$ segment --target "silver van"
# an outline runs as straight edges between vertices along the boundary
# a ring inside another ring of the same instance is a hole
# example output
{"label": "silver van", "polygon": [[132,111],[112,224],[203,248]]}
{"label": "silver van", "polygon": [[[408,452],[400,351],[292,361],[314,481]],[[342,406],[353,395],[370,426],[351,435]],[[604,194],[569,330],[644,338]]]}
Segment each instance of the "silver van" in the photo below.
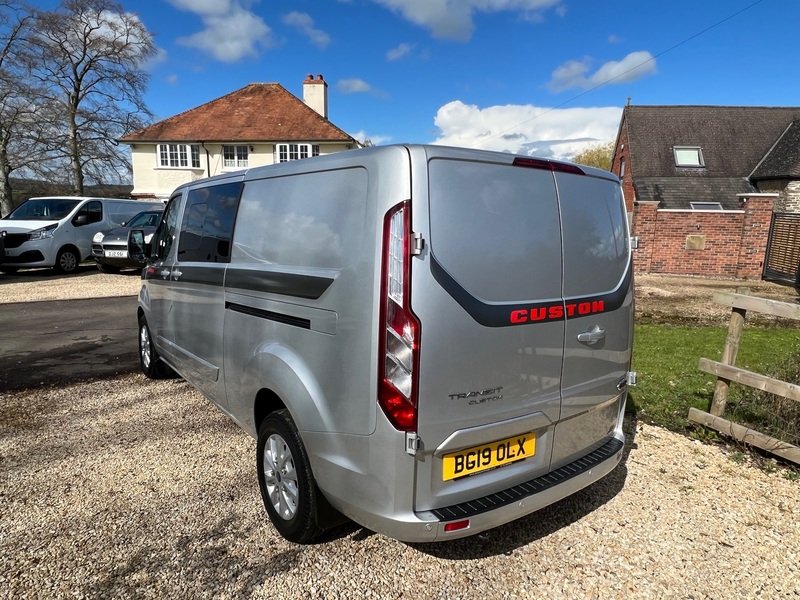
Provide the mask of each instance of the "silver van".
{"label": "silver van", "polygon": [[163,201],[86,197],[59,196],[30,198],[0,221],[0,271],[8,273],[22,268],[53,267],[56,272],[73,273],[81,262],[92,256],[92,239],[97,232],[120,226],[141,211],[155,207],[163,208]]}
{"label": "silver van", "polygon": [[[140,365],[149,378],[179,373],[257,440],[257,473],[263,500],[274,527],[289,540],[304,543],[345,516],[369,529],[405,541],[441,541],[472,535],[536,511],[602,478],[620,462],[624,441],[622,424],[630,373],[633,303],[631,254],[625,209],[618,179],[609,172],[577,165],[508,154],[434,146],[401,145],[370,148],[259,168],[185,184],[174,192],[156,233],[138,302]],[[142,232],[131,232],[130,253],[146,252]]]}

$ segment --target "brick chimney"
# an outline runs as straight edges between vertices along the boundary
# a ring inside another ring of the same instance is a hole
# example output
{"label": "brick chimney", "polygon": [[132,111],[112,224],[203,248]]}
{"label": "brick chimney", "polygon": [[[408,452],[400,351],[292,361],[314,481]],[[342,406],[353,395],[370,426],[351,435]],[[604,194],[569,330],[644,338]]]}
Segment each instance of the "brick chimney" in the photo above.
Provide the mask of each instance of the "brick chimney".
{"label": "brick chimney", "polygon": [[326,83],[320,73],[315,79],[312,74],[308,74],[303,83],[303,101],[310,107],[320,114],[323,118],[328,119],[328,111],[327,82]]}

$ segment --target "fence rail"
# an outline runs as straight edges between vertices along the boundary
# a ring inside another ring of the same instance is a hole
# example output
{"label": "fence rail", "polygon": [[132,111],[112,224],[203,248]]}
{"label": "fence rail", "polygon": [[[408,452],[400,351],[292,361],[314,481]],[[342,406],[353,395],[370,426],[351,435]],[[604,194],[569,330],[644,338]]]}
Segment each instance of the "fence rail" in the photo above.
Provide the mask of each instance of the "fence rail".
{"label": "fence rail", "polygon": [[739,441],[759,448],[800,465],[800,448],[790,444],[727,420],[722,417],[724,413],[731,381],[800,402],[800,386],[736,367],[735,363],[748,310],[796,320],[800,320],[800,305],[753,297],[741,294],[717,293],[713,296],[715,302],[731,307],[731,317],[721,362],[715,361],[702,357],[699,362],[699,370],[717,376],[717,382],[709,413],[691,407],[688,417],[690,421],[712,428]]}

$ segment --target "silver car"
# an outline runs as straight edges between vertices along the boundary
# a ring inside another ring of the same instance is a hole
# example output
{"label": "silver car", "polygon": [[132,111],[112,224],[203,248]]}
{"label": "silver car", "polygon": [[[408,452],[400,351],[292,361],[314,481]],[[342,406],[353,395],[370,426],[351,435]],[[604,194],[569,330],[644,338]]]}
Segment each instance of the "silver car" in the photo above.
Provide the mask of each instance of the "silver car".
{"label": "silver car", "polygon": [[128,240],[129,232],[133,229],[138,229],[143,231],[145,238],[149,240],[160,222],[163,212],[163,208],[139,212],[127,222],[118,227],[95,234],[92,241],[92,254],[100,271],[104,273],[117,273],[123,269],[141,269],[146,261],[133,259],[128,256]]}

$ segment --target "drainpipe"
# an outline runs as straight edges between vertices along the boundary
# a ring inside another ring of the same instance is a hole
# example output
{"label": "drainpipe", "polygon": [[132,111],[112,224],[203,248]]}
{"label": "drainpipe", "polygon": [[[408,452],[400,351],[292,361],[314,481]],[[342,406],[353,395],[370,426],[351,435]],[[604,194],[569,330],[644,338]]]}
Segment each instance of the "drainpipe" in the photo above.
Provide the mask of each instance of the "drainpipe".
{"label": "drainpipe", "polygon": [[205,151],[207,162],[207,177],[211,177],[210,168],[210,157],[208,149],[204,146],[204,141],[198,141],[201,146]]}

